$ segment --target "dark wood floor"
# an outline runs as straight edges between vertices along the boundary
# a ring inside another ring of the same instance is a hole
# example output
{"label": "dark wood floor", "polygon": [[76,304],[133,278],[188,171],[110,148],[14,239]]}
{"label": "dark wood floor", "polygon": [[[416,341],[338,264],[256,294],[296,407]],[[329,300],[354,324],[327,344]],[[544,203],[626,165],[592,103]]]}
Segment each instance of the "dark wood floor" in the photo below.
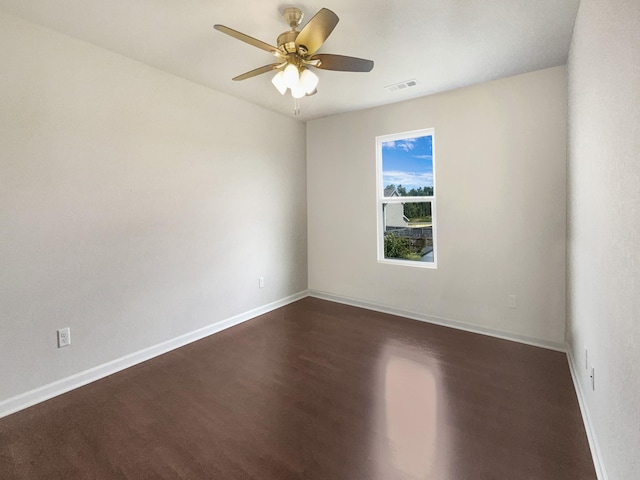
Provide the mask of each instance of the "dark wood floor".
{"label": "dark wood floor", "polygon": [[565,354],[310,298],[306,299],[0,420],[0,477],[4,479],[269,479],[368,480],[433,479],[445,480],[596,479],[595,473]]}

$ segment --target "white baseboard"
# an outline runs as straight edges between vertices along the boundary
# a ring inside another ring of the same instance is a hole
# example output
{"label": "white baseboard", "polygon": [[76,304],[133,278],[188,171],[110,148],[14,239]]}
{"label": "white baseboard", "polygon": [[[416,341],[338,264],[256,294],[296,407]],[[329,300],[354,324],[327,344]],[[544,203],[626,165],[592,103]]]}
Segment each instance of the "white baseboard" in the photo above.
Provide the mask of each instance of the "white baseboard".
{"label": "white baseboard", "polygon": [[570,370],[579,405],[585,428],[598,480],[607,480],[608,478],[602,461],[601,452],[590,418],[582,388],[581,388],[575,362],[573,357],[571,348],[567,344],[567,356]]}
{"label": "white baseboard", "polygon": [[455,320],[400,309],[340,296],[315,290],[308,290],[308,296],[384,313],[390,314],[434,324],[485,335],[516,342],[562,352],[566,352],[566,346],[561,343],[557,343],[482,327]]}
{"label": "white baseboard", "polygon": [[308,292],[304,291],[226,319],[158,344],[103,364],[10,398],[0,402],[0,418],[11,414],[100,379],[180,347],[244,322],[308,296]]}

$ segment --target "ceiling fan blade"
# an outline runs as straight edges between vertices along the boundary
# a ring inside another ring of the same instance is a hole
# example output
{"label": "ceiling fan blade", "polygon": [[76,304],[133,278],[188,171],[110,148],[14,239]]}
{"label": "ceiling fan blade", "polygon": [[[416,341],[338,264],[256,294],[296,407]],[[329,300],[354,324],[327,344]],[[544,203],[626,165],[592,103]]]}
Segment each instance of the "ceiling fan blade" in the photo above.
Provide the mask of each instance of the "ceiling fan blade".
{"label": "ceiling fan blade", "polygon": [[259,48],[269,52],[270,53],[275,54],[279,50],[273,46],[252,37],[232,29],[223,25],[215,24],[214,28],[219,31],[251,45]]}
{"label": "ceiling fan blade", "polygon": [[309,55],[315,53],[320,47],[331,33],[337,24],[339,19],[335,13],[328,9],[323,8],[315,14],[299,33],[295,41],[296,46],[304,46]]}
{"label": "ceiling fan blade", "polygon": [[233,78],[234,81],[239,81],[247,79],[274,70],[282,64],[276,63],[260,67]]}
{"label": "ceiling fan blade", "polygon": [[330,54],[317,54],[310,58],[310,60],[320,60],[320,64],[316,68],[322,69],[339,71],[362,72],[368,72],[372,70],[374,66],[374,61],[353,57]]}

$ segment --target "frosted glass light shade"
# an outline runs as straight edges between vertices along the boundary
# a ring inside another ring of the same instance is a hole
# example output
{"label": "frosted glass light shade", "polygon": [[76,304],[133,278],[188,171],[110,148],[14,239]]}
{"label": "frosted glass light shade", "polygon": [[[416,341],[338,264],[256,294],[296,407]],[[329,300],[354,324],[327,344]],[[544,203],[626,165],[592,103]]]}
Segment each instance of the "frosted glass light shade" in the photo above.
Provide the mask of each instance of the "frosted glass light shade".
{"label": "frosted glass light shade", "polygon": [[299,78],[299,74],[298,69],[294,64],[290,64],[284,69],[283,76],[285,84],[288,88],[292,89],[298,84]]}
{"label": "frosted glass light shade", "polygon": [[308,69],[305,69],[302,73],[300,77],[300,82],[304,88],[306,94],[309,94],[315,90],[318,84],[319,79],[315,73]]}
{"label": "frosted glass light shade", "polygon": [[302,82],[298,82],[298,84],[291,89],[291,93],[293,98],[298,99],[303,97],[307,94],[306,93],[304,86]]}
{"label": "frosted glass light shade", "polygon": [[284,95],[287,89],[287,86],[285,82],[284,76],[284,72],[280,71],[273,77],[272,81],[273,85],[277,88],[281,95]]}

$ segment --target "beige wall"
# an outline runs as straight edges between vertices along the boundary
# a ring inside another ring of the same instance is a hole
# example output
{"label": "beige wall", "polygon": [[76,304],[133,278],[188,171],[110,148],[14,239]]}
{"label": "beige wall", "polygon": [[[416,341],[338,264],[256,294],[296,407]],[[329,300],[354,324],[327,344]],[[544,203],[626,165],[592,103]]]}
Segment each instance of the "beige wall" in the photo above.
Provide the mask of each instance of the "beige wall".
{"label": "beige wall", "polygon": [[[610,480],[639,478],[640,472],[640,152],[640,3],[636,0],[620,0],[602,3],[591,0],[582,0],[577,18],[568,66],[569,101],[568,318],[568,340],[586,407],[607,476]],[[595,367],[595,392],[591,389],[589,373],[585,366],[585,348],[588,348],[589,364]]]}
{"label": "beige wall", "polygon": [[[188,82],[117,55],[7,16],[0,17],[0,405],[3,400],[238,314],[307,289],[305,125]],[[62,349],[56,348],[56,328],[71,326],[72,346]],[[258,289],[258,276],[265,276],[265,289]]]}
{"label": "beige wall", "polygon": [[[566,68],[558,67],[401,103],[312,121],[307,124],[309,275],[309,289],[349,299],[416,313],[440,321],[458,323],[555,345],[563,345],[565,329],[566,121]],[[376,262],[375,136],[435,127],[438,270],[383,264]],[[507,308],[510,294],[517,296],[517,309]]]}

